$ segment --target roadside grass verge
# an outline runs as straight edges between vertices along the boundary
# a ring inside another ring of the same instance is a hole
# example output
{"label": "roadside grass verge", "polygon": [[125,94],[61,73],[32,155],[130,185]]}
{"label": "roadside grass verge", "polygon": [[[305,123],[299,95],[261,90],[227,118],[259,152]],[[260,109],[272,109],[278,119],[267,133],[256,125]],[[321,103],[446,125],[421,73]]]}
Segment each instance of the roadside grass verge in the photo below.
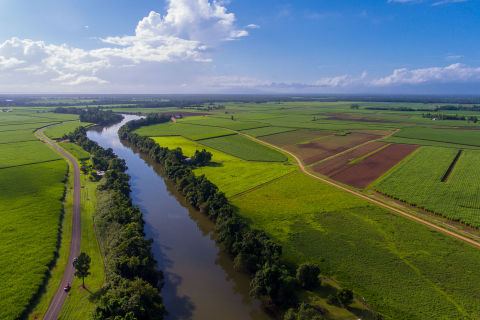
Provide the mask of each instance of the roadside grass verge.
{"label": "roadside grass verge", "polygon": [[93,298],[95,293],[99,291],[103,285],[105,277],[104,262],[93,224],[94,220],[96,201],[96,188],[98,183],[90,181],[82,174],[82,191],[81,195],[82,201],[82,222],[81,220],[82,230],[81,251],[89,255],[91,259],[90,269],[91,275],[85,278],[86,289],[82,289],[82,280],[75,277],[67,299],[59,316],[59,319],[86,319],[91,318],[92,314],[95,309],[95,302]]}
{"label": "roadside grass verge", "polygon": [[319,264],[325,274],[333,276],[342,286],[352,288],[358,296],[365,297],[367,305],[388,318],[395,319],[473,318],[472,315],[480,314],[480,306],[477,301],[479,274],[474,271],[480,260],[480,252],[476,248],[370,204],[363,200],[306,176],[299,172],[284,177],[252,192],[247,193],[231,200],[238,209],[240,214],[250,221],[253,227],[264,230],[283,246],[285,259],[297,263],[311,261]]}
{"label": "roadside grass verge", "polygon": [[238,134],[229,136],[215,138],[203,140],[200,141],[201,144],[245,160],[254,161],[277,162],[283,162],[288,160],[285,155],[274,149],[251,140],[244,136]]}
{"label": "roadside grass verge", "polygon": [[2,283],[0,290],[0,319],[16,319],[28,308],[32,300],[46,280],[48,272],[57,251],[60,224],[62,213],[62,201],[67,171],[67,164],[61,160],[46,163],[30,165],[16,168],[0,169],[0,233],[1,254],[0,265],[0,279]]}

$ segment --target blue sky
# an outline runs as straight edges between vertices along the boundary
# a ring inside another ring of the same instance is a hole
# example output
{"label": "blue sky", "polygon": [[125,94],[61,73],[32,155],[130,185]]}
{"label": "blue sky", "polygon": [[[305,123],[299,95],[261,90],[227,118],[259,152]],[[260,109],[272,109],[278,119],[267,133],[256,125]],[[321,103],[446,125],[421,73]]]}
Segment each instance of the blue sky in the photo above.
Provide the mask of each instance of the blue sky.
{"label": "blue sky", "polygon": [[222,1],[200,0],[68,0],[5,0],[0,2],[0,92],[46,92],[165,93],[243,93],[380,93],[471,94],[480,93],[480,3],[476,0],[342,0],[333,1],[239,0]]}

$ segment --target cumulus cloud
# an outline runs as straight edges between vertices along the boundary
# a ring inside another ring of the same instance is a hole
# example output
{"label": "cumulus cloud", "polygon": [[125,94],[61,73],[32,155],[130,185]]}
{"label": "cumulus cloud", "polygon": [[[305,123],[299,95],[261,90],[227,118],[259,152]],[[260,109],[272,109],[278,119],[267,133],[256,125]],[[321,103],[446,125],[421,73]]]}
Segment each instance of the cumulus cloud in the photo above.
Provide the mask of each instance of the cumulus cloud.
{"label": "cumulus cloud", "polygon": [[[99,49],[87,50],[26,39],[12,38],[0,44],[0,83],[15,80],[49,82],[57,85],[62,84],[73,86],[87,83],[102,84],[108,83],[108,79],[102,79],[99,73],[115,68],[153,63],[169,63],[181,61],[194,62],[211,62],[208,52],[224,41],[234,40],[248,35],[247,30],[235,28],[235,15],[228,12],[221,2],[206,0],[168,0],[167,11],[165,15],[152,11],[137,24],[134,35],[114,36],[101,39],[105,46]],[[251,24],[248,28],[254,28]]]}
{"label": "cumulus cloud", "polygon": [[406,68],[403,68],[394,70],[392,74],[385,77],[374,80],[371,83],[376,86],[383,86],[401,84],[419,84],[433,82],[439,82],[444,83],[453,82],[480,81],[480,67],[478,68],[470,67],[460,63],[456,63],[445,67],[440,67],[422,68],[410,70]]}

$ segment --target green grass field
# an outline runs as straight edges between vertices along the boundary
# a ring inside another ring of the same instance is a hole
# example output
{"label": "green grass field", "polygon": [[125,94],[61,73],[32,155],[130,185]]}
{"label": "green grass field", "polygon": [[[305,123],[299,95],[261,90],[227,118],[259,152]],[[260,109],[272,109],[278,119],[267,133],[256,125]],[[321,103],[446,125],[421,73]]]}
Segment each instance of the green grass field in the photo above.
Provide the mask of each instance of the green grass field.
{"label": "green grass field", "polygon": [[64,122],[60,124],[52,126],[44,130],[45,135],[51,139],[55,140],[60,139],[66,134],[67,134],[76,130],[75,129],[81,126],[85,127],[89,127],[93,124],[82,122],[78,121],[70,121]]}
{"label": "green grass field", "polygon": [[34,136],[33,131],[35,130],[31,129],[23,129],[25,130],[4,131],[0,131],[0,144],[9,143],[21,142],[28,141],[37,141],[38,139]]}
{"label": "green grass field", "polygon": [[247,121],[235,120],[235,115],[230,115],[234,117],[234,121],[230,118],[206,117],[187,117],[179,122],[183,124],[186,123],[207,126],[211,126],[231,129],[234,130],[243,130],[269,126],[266,124],[261,122],[253,121]]}
{"label": "green grass field", "polygon": [[37,163],[61,159],[60,155],[51,149],[41,141],[37,140],[38,141],[33,141],[14,143],[0,144],[0,168],[3,168],[28,164],[33,163]]}
{"label": "green grass field", "polygon": [[287,161],[287,157],[278,151],[254,141],[253,141],[242,135],[232,135],[221,137],[201,140],[201,144],[237,157],[245,160],[254,161],[279,162]]}
{"label": "green grass field", "polygon": [[166,123],[143,127],[135,131],[137,134],[145,136],[182,136],[192,140],[197,140],[234,134],[234,132],[216,127],[202,126],[187,124],[173,123],[169,122],[171,123]]}
{"label": "green grass field", "polygon": [[369,204],[365,201],[298,173],[280,179],[261,188],[233,199],[233,204],[238,207],[240,214],[251,221],[253,227],[265,230],[283,245],[285,258],[295,262],[314,261],[344,286],[352,288],[357,295],[365,298],[368,305],[389,319],[472,319],[480,313],[480,306],[477,301],[479,274],[475,271],[480,260],[480,250]]}
{"label": "green grass field", "polygon": [[394,137],[398,137],[431,141],[459,144],[463,145],[472,146],[480,146],[480,131],[478,130],[435,129],[423,127],[409,127],[403,129],[399,132],[394,135]]}
{"label": "green grass field", "polygon": [[244,130],[242,132],[251,136],[256,137],[260,137],[284,132],[288,132],[296,129],[292,128],[276,127],[270,126],[272,127],[265,127],[252,129]]}
{"label": "green grass field", "polygon": [[70,153],[76,158],[80,160],[86,160],[90,158],[90,154],[84,150],[79,146],[76,144],[68,142],[61,142],[63,143],[59,143],[59,145]]}
{"label": "green grass field", "polygon": [[64,160],[50,162],[0,170],[0,244],[1,250],[0,269],[0,279],[2,283],[0,290],[0,319],[17,319],[29,304],[31,300],[47,276],[49,264],[53,262],[54,254],[57,250],[57,243],[58,231],[62,209],[62,199],[67,169],[67,165]]}
{"label": "green grass field", "polygon": [[450,219],[463,222],[476,227],[480,227],[480,181],[479,177],[480,171],[480,151],[468,150],[463,152],[446,182],[441,182],[442,178],[459,150],[434,147],[423,147],[396,168],[374,186],[377,191],[442,215]]}
{"label": "green grass field", "polygon": [[200,150],[205,149],[213,154],[212,161],[214,162],[211,166],[207,166],[195,169],[195,174],[199,175],[203,174],[214,183],[229,197],[233,196],[251,189],[287,174],[295,169],[293,166],[281,163],[270,163],[246,161],[227,154],[181,137],[152,137],[159,145],[172,149],[180,147],[185,155],[192,156],[196,150]]}
{"label": "green grass field", "polygon": [[391,143],[410,144],[424,146],[442,147],[446,148],[465,149],[480,150],[480,147],[474,146],[470,146],[459,144],[444,142],[426,140],[406,138],[393,136],[380,140],[382,141]]}

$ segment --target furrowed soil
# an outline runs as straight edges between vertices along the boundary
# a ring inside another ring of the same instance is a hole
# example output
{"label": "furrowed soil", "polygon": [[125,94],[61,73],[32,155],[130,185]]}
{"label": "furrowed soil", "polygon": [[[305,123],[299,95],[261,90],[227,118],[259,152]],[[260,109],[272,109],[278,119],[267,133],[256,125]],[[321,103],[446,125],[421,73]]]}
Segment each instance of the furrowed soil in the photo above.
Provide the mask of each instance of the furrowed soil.
{"label": "furrowed soil", "polygon": [[306,165],[309,165],[341,152],[342,152],[369,141],[380,138],[380,136],[374,135],[368,135],[357,133],[352,133],[345,136],[335,136],[333,135],[303,144],[287,146],[286,149],[298,155]]}
{"label": "furrowed soil", "polygon": [[340,172],[331,176],[331,178],[346,184],[359,188],[364,188],[384,174],[399,162],[418,148],[418,146],[401,144],[393,144],[376,153]]}
{"label": "furrowed soil", "polygon": [[374,141],[374,142],[367,144],[349,152],[314,166],[313,169],[314,171],[319,173],[330,177],[346,169],[350,166],[349,163],[354,160],[362,157],[386,145],[386,143],[382,142]]}

